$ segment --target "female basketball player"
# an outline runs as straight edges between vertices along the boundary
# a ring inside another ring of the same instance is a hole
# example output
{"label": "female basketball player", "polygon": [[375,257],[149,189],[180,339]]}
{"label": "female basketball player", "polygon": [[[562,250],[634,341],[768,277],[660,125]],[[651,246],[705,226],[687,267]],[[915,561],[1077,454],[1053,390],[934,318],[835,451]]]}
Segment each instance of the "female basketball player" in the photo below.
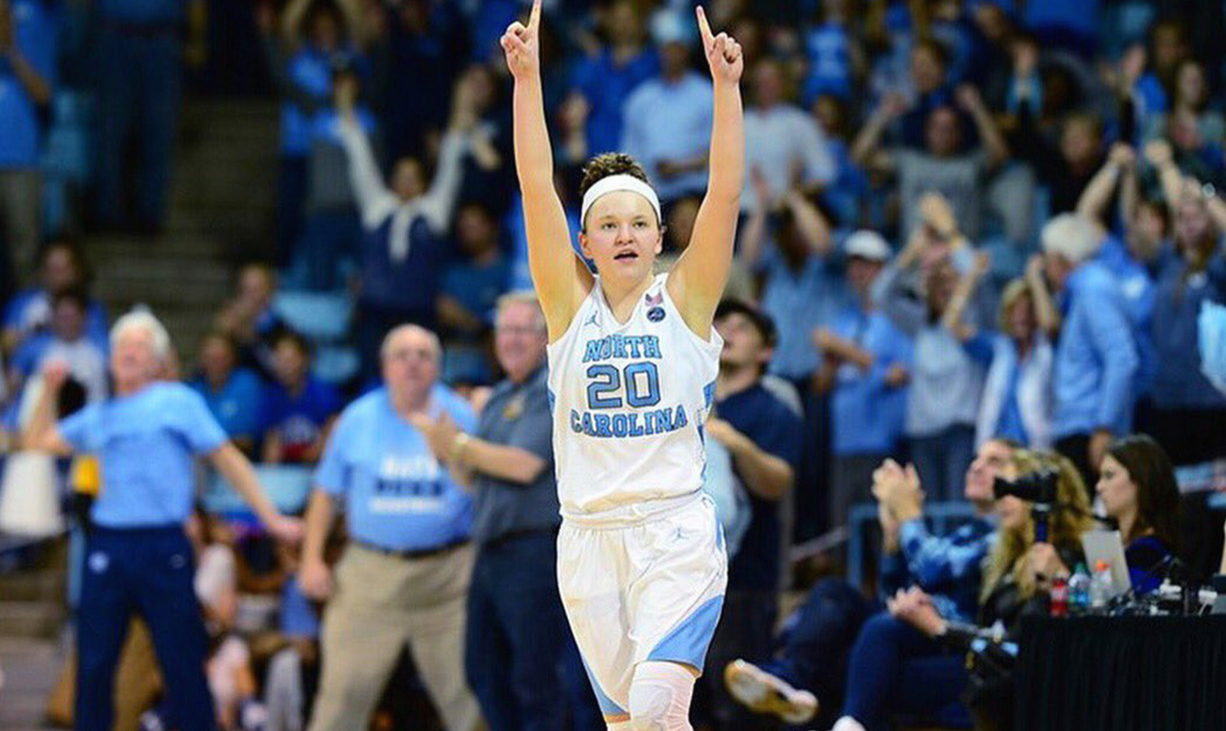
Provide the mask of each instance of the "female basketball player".
{"label": "female basketball player", "polygon": [[642,168],[625,154],[596,157],[585,169],[579,239],[584,255],[596,263],[595,277],[569,249],[570,233],[553,183],[552,154],[544,115],[539,64],[540,0],[534,1],[527,26],[513,22],[501,41],[514,82],[514,152],[523,197],[531,273],[548,326],[549,385],[554,401],[554,444],[563,525],[559,538],[559,584],[565,608],[609,728],[618,731],[684,731],[689,729],[688,712],[693,687],[720,614],[728,567],[712,503],[701,492],[704,455],[702,427],[712,400],[722,342],[711,325],[730,267],[744,166],[743,114],[739,86],[743,63],[740,45],[725,34],[713,35],[701,7],[696,17],[714,84],[714,114],[708,191],[693,228],[692,242],[670,273],[653,276],[653,264],[662,247],[661,208]]}

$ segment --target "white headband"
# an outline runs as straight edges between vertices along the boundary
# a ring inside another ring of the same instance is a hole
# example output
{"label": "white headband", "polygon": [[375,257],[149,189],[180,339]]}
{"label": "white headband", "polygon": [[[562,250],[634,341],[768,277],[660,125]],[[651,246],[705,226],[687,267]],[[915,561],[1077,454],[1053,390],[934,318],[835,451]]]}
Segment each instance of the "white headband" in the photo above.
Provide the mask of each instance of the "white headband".
{"label": "white headband", "polygon": [[584,225],[588,211],[595,201],[606,194],[623,191],[637,193],[650,202],[657,215],[658,223],[663,224],[661,208],[657,194],[648,184],[637,178],[627,174],[617,174],[600,179],[588,189],[583,198],[580,222]]}

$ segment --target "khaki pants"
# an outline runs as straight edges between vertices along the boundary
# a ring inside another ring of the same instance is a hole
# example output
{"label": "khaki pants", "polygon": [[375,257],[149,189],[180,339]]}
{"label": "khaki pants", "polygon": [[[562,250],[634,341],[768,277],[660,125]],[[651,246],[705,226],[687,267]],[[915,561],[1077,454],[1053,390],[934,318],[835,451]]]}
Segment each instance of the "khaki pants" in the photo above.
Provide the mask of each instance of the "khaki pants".
{"label": "khaki pants", "polygon": [[448,731],[474,731],[480,719],[478,706],[465,681],[463,663],[466,599],[474,555],[471,545],[423,559],[405,559],[385,555],[351,544],[336,568],[337,593],[328,606],[322,631],[322,677],[309,731],[350,731],[364,729],[405,644]]}

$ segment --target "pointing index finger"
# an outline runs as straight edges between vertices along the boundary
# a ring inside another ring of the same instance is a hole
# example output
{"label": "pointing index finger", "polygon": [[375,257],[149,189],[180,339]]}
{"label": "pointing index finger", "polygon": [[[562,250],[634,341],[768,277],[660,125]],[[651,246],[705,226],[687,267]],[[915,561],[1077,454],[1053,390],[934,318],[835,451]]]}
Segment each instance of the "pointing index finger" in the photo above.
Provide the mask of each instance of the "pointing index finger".
{"label": "pointing index finger", "polygon": [[701,36],[705,46],[709,46],[713,41],[713,35],[705,14],[704,8],[700,5],[696,7],[696,14]]}
{"label": "pointing index finger", "polygon": [[542,0],[534,0],[532,6],[530,13],[528,25],[528,30],[534,32],[539,28],[541,13]]}

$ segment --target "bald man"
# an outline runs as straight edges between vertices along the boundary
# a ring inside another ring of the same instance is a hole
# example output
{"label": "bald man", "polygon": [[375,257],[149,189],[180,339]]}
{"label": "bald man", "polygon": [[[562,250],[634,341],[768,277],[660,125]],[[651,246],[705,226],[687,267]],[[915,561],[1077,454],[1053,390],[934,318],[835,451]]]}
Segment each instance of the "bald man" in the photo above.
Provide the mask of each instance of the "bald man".
{"label": "bald man", "polygon": [[[466,402],[437,381],[441,350],[435,334],[413,324],[392,329],[383,342],[380,355],[384,385],[354,402],[341,415],[327,443],[307,513],[300,582],[306,595],[328,602],[322,633],[322,679],[310,727],[312,731],[350,731],[368,726],[370,715],[403,648],[407,647],[448,731],[472,731],[480,719],[477,705],[465,682],[463,667],[465,604],[474,553],[470,543],[472,502],[447,469],[448,455],[435,453],[412,421],[423,418],[453,422],[464,432],[474,431],[477,420]],[[333,574],[323,559],[323,546],[337,505],[345,510],[350,541]]]}

